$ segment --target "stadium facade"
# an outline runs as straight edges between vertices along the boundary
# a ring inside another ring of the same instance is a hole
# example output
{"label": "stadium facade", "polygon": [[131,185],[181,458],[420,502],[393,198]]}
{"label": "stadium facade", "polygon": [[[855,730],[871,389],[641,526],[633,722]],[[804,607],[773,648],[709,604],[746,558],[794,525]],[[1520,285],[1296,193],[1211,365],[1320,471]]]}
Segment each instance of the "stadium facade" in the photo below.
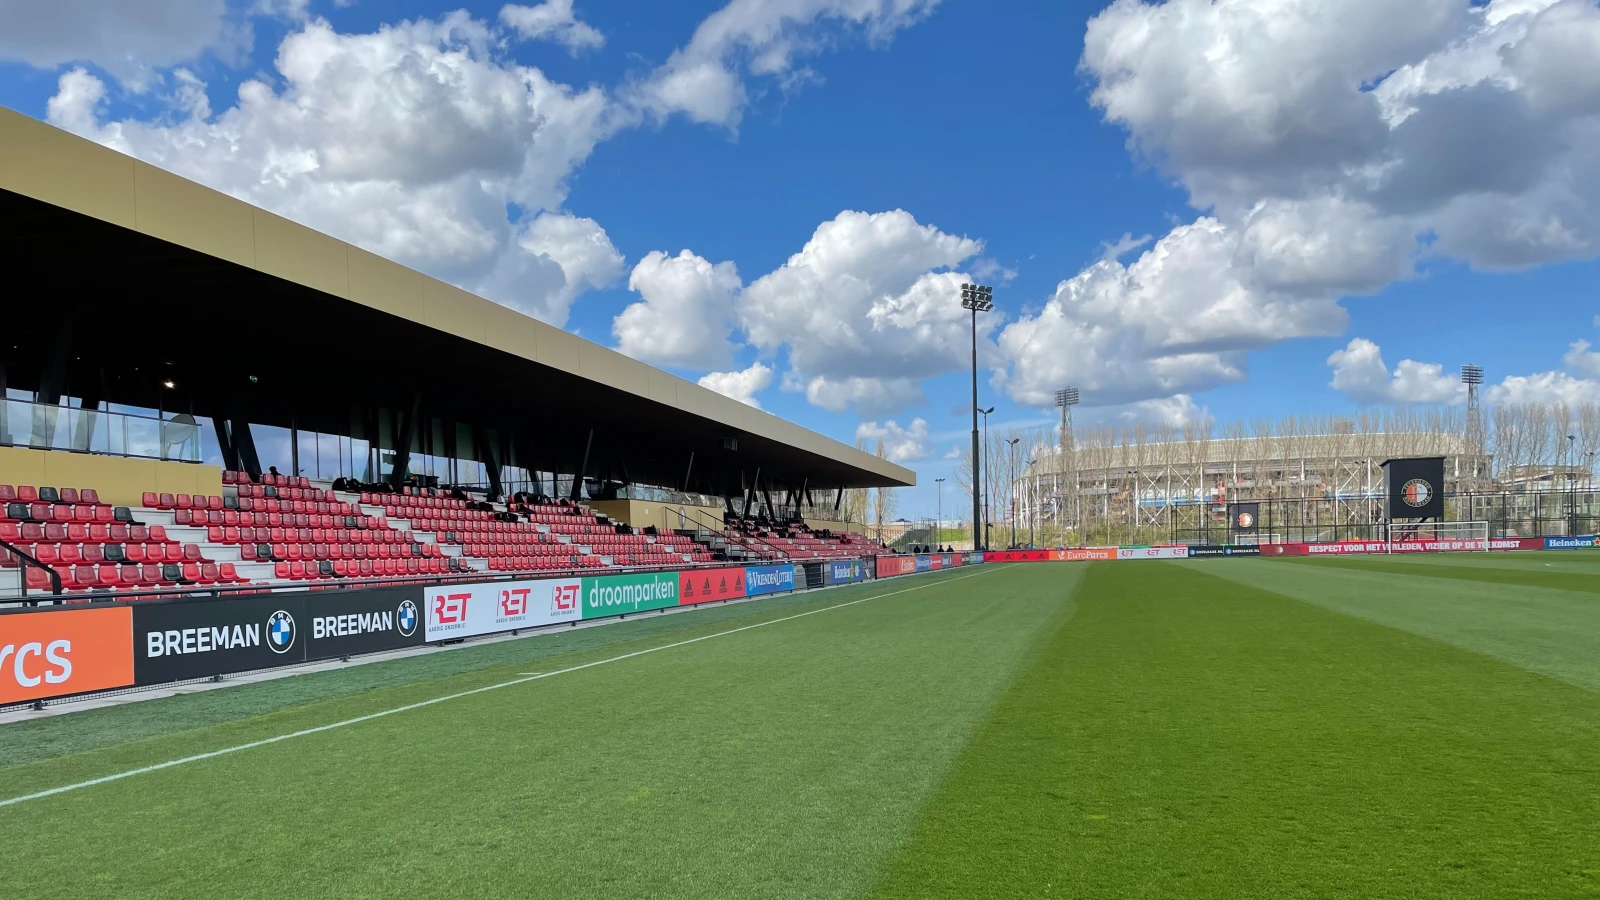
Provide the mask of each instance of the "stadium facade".
{"label": "stadium facade", "polygon": [[7,304],[8,345],[0,366],[0,484],[96,484],[108,500],[129,503],[149,491],[218,495],[223,470],[262,474],[268,434],[284,445],[296,473],[373,482],[419,475],[442,484],[474,484],[500,497],[521,490],[599,503],[620,522],[667,525],[663,505],[719,516],[726,509],[829,520],[843,490],[914,485],[911,471],[229,196],[9,110],[0,109],[0,220],[11,278],[29,292]]}

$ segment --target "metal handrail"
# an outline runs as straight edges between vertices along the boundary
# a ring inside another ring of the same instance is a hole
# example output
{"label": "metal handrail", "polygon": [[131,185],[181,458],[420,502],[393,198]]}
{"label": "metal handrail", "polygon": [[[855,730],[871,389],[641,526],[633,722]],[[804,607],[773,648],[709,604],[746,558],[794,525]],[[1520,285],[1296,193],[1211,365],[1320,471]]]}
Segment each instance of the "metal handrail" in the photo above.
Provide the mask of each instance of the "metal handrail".
{"label": "metal handrail", "polygon": [[[59,573],[52,567],[42,563],[31,554],[8,542],[0,540],[0,547],[12,553],[25,563],[35,566],[46,572],[51,580],[51,595],[59,596],[63,593],[62,580]],[[27,596],[27,589],[26,566],[19,566],[20,585],[19,583],[20,595],[24,600]]]}

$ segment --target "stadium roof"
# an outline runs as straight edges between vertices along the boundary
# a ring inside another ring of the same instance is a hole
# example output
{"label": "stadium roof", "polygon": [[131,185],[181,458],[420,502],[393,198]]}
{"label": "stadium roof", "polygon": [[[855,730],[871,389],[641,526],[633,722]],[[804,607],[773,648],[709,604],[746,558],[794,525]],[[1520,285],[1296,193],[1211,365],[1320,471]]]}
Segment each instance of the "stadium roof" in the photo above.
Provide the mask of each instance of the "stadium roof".
{"label": "stadium roof", "polygon": [[[348,434],[354,403],[409,410],[420,395],[425,415],[519,431],[517,464],[570,474],[577,468],[593,430],[590,476],[614,472],[633,482],[681,487],[693,451],[695,474],[719,474],[724,495],[738,490],[744,472],[778,489],[914,485],[915,473],[251,205],[10,110],[0,109],[0,226],[11,281],[36,299],[6,304],[7,330],[28,337],[7,355],[13,386],[41,371],[69,320],[72,353],[122,377],[141,362],[179,373],[197,414],[219,415],[246,376],[254,376],[247,409],[252,422]],[[158,390],[154,380],[121,386],[117,402],[138,403],[125,393]]]}

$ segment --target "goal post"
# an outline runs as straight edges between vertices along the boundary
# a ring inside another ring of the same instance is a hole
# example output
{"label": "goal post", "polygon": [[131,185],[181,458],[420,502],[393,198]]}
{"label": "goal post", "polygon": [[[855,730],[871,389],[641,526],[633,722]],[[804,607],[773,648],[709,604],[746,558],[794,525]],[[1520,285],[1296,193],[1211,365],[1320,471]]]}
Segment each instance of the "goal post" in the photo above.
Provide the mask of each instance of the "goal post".
{"label": "goal post", "polygon": [[1385,527],[1386,552],[1435,552],[1486,551],[1490,550],[1490,523],[1486,521],[1391,523]]}

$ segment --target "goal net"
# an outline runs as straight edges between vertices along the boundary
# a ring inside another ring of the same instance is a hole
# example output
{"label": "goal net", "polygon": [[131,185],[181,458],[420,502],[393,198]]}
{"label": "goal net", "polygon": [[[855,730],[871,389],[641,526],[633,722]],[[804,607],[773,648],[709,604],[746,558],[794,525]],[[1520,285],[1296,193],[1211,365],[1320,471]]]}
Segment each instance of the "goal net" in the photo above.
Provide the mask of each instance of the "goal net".
{"label": "goal net", "polygon": [[1386,542],[1388,552],[1421,552],[1488,551],[1490,547],[1490,523],[1483,521],[1462,522],[1394,523],[1386,527]]}

